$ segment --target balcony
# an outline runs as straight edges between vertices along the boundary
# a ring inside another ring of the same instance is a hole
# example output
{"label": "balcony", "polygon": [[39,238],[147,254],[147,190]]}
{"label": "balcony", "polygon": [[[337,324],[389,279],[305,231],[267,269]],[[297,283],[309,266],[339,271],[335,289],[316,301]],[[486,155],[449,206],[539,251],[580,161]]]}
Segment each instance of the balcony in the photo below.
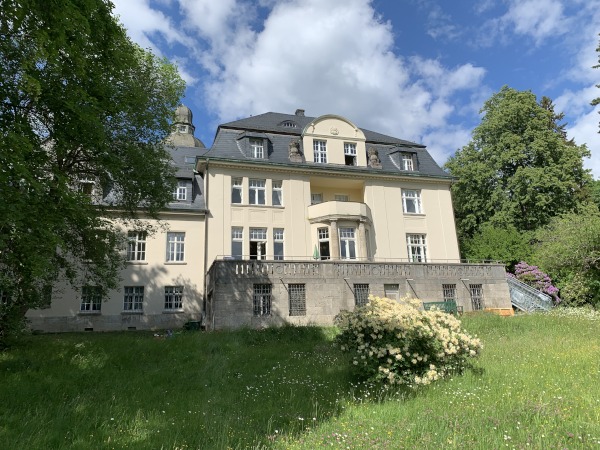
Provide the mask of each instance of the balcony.
{"label": "balcony", "polygon": [[308,206],[308,218],[311,223],[331,220],[344,219],[348,219],[372,222],[372,217],[370,207],[364,203],[337,201],[329,201]]}

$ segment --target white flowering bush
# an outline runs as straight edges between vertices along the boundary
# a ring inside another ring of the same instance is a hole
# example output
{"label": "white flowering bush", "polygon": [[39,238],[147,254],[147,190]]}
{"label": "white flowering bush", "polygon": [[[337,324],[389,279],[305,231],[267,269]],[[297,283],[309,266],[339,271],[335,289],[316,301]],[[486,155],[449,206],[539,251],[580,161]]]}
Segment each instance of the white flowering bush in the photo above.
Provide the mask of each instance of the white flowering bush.
{"label": "white flowering bush", "polygon": [[469,361],[480,353],[482,346],[480,340],[466,333],[461,327],[461,323],[456,317],[438,310],[423,311],[419,309],[420,301],[405,297],[399,302],[385,298],[370,296],[368,305],[358,307],[352,312],[344,311],[336,317],[336,324],[342,332],[336,338],[336,342],[343,351],[350,353],[353,365],[360,376],[371,381],[392,385],[426,385],[448,375],[461,372],[470,365]]}

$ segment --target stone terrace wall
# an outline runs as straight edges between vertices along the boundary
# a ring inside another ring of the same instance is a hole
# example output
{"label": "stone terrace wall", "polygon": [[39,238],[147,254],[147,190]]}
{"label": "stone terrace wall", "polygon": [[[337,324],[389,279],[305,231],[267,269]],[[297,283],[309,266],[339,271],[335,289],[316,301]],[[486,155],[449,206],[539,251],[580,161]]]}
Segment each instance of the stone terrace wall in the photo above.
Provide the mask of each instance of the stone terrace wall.
{"label": "stone terrace wall", "polygon": [[[498,264],[402,264],[325,261],[286,262],[279,261],[215,261],[207,274],[207,325],[209,329],[235,328],[243,326],[257,327],[287,323],[302,324],[332,324],[334,317],[342,310],[355,308],[354,284],[369,284],[370,294],[383,297],[385,284],[397,284],[400,297],[408,294],[425,302],[443,300],[442,284],[456,284],[457,304],[467,311],[472,311],[469,284],[482,284],[484,308],[511,308],[509,293],[504,267]],[[271,284],[272,294],[271,316],[255,317],[253,313],[253,291],[255,283]],[[306,316],[289,316],[289,306],[288,287],[290,283],[302,283],[306,285]]]}

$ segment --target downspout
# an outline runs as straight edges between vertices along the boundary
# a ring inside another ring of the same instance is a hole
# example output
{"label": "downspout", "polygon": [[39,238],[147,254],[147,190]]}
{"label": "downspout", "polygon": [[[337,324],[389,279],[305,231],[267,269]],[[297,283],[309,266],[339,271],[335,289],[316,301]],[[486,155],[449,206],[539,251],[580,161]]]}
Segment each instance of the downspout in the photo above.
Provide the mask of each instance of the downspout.
{"label": "downspout", "polygon": [[[203,295],[204,311],[206,315],[207,309],[207,288],[208,268],[207,264],[208,260],[208,253],[207,249],[208,243],[208,239],[209,209],[208,205],[209,191],[209,172],[208,168],[209,158],[206,159],[205,182],[205,230],[204,253],[204,278]],[[206,318],[213,321],[211,330],[214,329],[214,315],[212,312],[212,304],[211,307],[211,317]]]}

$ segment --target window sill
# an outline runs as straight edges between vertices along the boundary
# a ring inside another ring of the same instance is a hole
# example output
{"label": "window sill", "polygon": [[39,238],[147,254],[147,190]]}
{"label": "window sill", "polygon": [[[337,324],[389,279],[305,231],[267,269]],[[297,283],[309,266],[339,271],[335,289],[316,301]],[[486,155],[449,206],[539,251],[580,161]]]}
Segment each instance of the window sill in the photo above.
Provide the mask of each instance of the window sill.
{"label": "window sill", "polygon": [[414,217],[424,217],[427,215],[424,213],[413,213],[405,212],[403,213],[405,216]]}
{"label": "window sill", "polygon": [[184,310],[182,309],[174,309],[172,310],[163,310],[162,314],[179,314],[184,313]]}
{"label": "window sill", "polygon": [[129,265],[148,265],[148,262],[144,261],[127,261],[126,264]]}
{"label": "window sill", "polygon": [[78,315],[86,316],[95,315],[101,315],[101,311],[80,311],[79,310]]}
{"label": "window sill", "polygon": [[132,311],[122,311],[121,314],[124,315],[143,315],[143,310],[136,310]]}
{"label": "window sill", "polygon": [[163,264],[167,265],[187,265],[187,262],[183,261],[168,261]]}
{"label": "window sill", "polygon": [[283,205],[276,205],[248,204],[244,204],[232,203],[231,206],[236,207],[251,207],[268,208],[279,209],[283,209],[286,207]]}

